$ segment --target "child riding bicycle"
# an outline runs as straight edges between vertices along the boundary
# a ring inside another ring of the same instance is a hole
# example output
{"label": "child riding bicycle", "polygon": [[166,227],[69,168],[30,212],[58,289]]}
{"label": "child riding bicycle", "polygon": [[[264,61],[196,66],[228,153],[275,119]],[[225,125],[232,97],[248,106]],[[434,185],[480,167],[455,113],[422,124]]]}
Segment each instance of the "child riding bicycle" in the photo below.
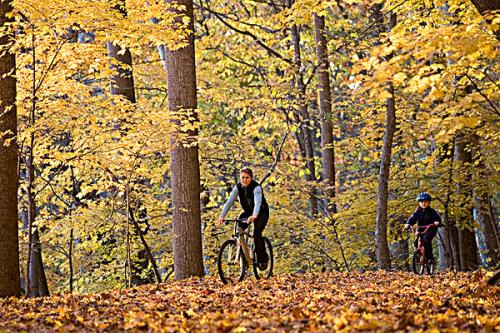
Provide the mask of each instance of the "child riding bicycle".
{"label": "child riding bicycle", "polygon": [[[425,257],[430,262],[434,262],[434,257],[432,249],[432,241],[437,233],[437,227],[441,224],[441,219],[437,211],[430,207],[430,203],[433,198],[426,192],[421,192],[416,199],[419,205],[415,211],[410,217],[404,225],[405,229],[412,227],[416,224],[418,229],[418,227],[425,227],[434,224],[436,228],[431,228],[425,233],[420,235],[425,251]],[[418,236],[414,243],[414,247],[417,248],[418,244]]]}

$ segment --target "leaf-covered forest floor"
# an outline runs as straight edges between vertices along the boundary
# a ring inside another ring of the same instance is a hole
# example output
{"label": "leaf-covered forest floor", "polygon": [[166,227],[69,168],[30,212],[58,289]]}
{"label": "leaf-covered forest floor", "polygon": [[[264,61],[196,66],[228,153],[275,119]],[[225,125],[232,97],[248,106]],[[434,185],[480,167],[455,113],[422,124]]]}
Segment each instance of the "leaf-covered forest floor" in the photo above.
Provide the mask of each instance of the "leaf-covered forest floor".
{"label": "leaf-covered forest floor", "polygon": [[377,331],[480,332],[500,331],[500,288],[485,285],[487,278],[483,272],[455,274],[451,273],[420,277],[407,273],[383,272],[366,272],[362,273],[325,273],[276,276],[269,280],[257,281],[252,277],[234,286],[224,286],[214,277],[170,282],[159,285],[148,285],[125,290],[116,290],[99,294],[65,295],[31,299],[0,299],[0,331],[60,332],[75,331],[106,332],[137,331],[164,332],[236,332],[259,331],[295,332],[304,331],[327,332]]}

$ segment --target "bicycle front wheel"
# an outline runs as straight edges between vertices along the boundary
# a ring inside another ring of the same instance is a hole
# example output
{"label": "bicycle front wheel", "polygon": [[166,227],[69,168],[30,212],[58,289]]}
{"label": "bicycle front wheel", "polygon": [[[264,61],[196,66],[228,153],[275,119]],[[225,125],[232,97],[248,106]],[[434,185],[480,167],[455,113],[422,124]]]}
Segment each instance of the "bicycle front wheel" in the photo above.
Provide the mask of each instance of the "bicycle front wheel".
{"label": "bicycle front wheel", "polygon": [[265,244],[265,248],[267,255],[269,259],[267,265],[267,267],[259,267],[259,265],[256,261],[256,255],[254,252],[254,262],[253,266],[254,274],[257,280],[258,279],[262,278],[266,279],[271,277],[273,272],[274,259],[273,256],[273,250],[271,242],[268,238],[264,237],[263,237]]}
{"label": "bicycle front wheel", "polygon": [[435,266],[436,268],[434,261],[431,260],[427,262],[426,266],[427,274],[429,275],[433,275],[435,271]]}
{"label": "bicycle front wheel", "polygon": [[420,251],[415,251],[413,257],[412,264],[412,268],[414,273],[419,275],[423,275],[424,273],[425,266],[423,262],[422,253],[421,255]]}
{"label": "bicycle front wheel", "polygon": [[224,284],[231,284],[242,281],[245,275],[246,267],[246,261],[242,252],[238,247],[235,240],[226,240],[221,246],[218,254],[217,261],[218,273],[221,280]]}

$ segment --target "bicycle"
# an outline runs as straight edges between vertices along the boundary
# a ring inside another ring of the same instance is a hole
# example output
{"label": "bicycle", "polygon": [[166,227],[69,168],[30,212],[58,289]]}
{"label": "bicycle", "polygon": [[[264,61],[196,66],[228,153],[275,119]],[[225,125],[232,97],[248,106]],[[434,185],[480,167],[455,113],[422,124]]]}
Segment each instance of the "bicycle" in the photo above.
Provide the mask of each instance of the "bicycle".
{"label": "bicycle", "polygon": [[269,259],[267,267],[261,268],[258,264],[253,242],[249,248],[248,239],[253,238],[250,233],[251,225],[244,231],[237,223],[246,223],[247,219],[225,219],[224,224],[234,223],[233,235],[231,239],[225,241],[220,247],[217,259],[218,274],[224,284],[230,284],[240,282],[244,279],[250,262],[253,267],[253,272],[256,279],[265,278],[270,278],[272,274],[274,262],[272,245],[269,239],[264,237],[266,252]]}
{"label": "bicycle", "polygon": [[434,273],[435,267],[435,262],[432,260],[428,260],[425,256],[425,249],[423,245],[422,238],[421,236],[427,232],[431,227],[437,227],[435,224],[431,224],[426,226],[420,227],[416,226],[416,232],[415,234],[417,238],[417,246],[415,249],[412,260],[412,269],[414,273],[419,275],[423,275],[426,270],[429,275],[431,275]]}

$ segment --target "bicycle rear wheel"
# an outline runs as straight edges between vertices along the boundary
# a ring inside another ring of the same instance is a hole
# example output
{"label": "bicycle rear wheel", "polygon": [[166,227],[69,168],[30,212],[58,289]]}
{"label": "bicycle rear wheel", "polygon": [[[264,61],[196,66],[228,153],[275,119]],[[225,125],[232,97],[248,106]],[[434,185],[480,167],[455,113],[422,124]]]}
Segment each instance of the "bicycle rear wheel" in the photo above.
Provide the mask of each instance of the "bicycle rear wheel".
{"label": "bicycle rear wheel", "polygon": [[231,284],[242,281],[245,275],[247,265],[244,256],[241,252],[237,245],[236,241],[231,239],[224,242],[221,246],[218,254],[217,261],[218,273],[221,280],[224,284]]}
{"label": "bicycle rear wheel", "polygon": [[423,262],[422,253],[421,255],[420,251],[415,251],[413,256],[412,263],[412,268],[414,273],[419,275],[423,275],[425,270],[425,265]]}
{"label": "bicycle rear wheel", "polygon": [[254,259],[253,268],[254,274],[257,280],[258,279],[262,278],[266,279],[271,277],[273,272],[274,261],[273,254],[273,250],[271,242],[268,238],[264,237],[263,237],[265,244],[266,253],[267,253],[269,259],[267,265],[266,269],[261,269],[258,264],[256,260],[256,256],[255,249],[254,250]]}

